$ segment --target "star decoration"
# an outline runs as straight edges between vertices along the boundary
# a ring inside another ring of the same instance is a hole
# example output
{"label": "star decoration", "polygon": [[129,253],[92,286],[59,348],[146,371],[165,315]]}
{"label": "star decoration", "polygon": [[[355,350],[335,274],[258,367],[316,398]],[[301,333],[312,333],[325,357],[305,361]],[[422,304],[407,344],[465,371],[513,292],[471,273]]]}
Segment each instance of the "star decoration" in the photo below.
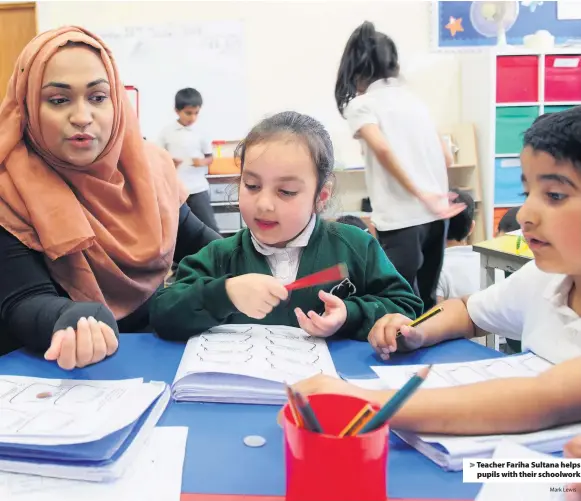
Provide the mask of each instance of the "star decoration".
{"label": "star decoration", "polygon": [[464,30],[462,26],[462,18],[455,18],[451,16],[450,15],[449,22],[444,28],[448,29],[453,37],[455,36],[457,32],[463,32]]}

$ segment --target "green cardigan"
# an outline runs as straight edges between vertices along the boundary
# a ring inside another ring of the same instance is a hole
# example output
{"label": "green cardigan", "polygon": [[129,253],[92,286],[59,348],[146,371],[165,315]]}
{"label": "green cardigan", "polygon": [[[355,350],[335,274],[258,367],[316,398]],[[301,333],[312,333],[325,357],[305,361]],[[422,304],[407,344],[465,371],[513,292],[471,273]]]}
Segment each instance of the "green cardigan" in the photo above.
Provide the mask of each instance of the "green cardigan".
{"label": "green cardigan", "polygon": [[340,284],[334,283],[293,291],[288,300],[280,304],[262,320],[251,319],[237,310],[226,293],[225,283],[228,278],[249,273],[272,274],[266,258],[255,249],[248,228],[231,237],[213,241],[196,254],[185,258],[180,263],[174,284],[157,292],[150,304],[150,320],[155,331],[164,339],[183,341],[212,327],[225,324],[257,324],[299,326],[293,309],[300,307],[305,313],[311,310],[321,313],[325,310],[318,296],[319,290],[331,291],[343,299],[347,308],[347,321],[334,336],[364,340],[377,320],[388,313],[400,313],[414,320],[422,313],[423,305],[410,286],[395,269],[374,237],[356,227],[322,220],[318,218],[312,235],[301,256],[297,279],[342,262],[346,263],[349,273],[349,281]]}

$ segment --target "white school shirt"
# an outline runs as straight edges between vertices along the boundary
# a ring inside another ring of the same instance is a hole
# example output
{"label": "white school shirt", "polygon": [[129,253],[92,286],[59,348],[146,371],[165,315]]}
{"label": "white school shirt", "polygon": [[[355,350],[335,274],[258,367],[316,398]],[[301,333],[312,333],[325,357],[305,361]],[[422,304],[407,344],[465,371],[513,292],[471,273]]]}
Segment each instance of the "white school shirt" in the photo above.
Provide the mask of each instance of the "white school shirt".
{"label": "white school shirt", "polygon": [[163,128],[158,142],[160,146],[168,151],[173,158],[183,160],[177,169],[178,178],[183,183],[189,194],[195,194],[209,190],[209,184],[206,178],[208,171],[208,166],[198,167],[194,167],[192,162],[193,158],[204,158],[206,154],[213,154],[211,142],[206,140],[202,135],[195,123],[186,127],[176,121]]}
{"label": "white school shirt", "polygon": [[554,364],[573,358],[581,356],[581,318],[568,305],[568,296],[572,286],[572,280],[569,276],[546,273],[538,269],[534,261],[524,266],[505,280],[471,296],[467,304],[469,314],[473,322],[483,330],[509,338],[522,341],[523,350],[529,350]]}
{"label": "white school shirt", "polygon": [[297,274],[303,249],[306,247],[314,230],[317,216],[313,215],[306,228],[296,238],[291,241],[283,248],[279,248],[266,245],[260,242],[251,234],[251,239],[256,250],[265,256],[274,277],[278,279],[284,286],[295,281]]}
{"label": "white school shirt", "polygon": [[480,254],[473,251],[472,246],[468,245],[460,245],[446,248],[442,268],[437,287],[437,296],[442,297],[445,299],[463,297],[474,293],[480,291]]}
{"label": "white school shirt", "polygon": [[[446,194],[448,190],[448,178],[442,146],[436,128],[424,103],[396,79],[382,80],[371,83],[365,94],[356,97],[347,105],[344,114],[353,135],[358,139],[358,132],[365,124],[377,124],[392,149],[402,168],[414,184],[422,191]],[[372,222],[379,231],[388,231],[415,226],[434,221],[438,218],[415,197],[407,192],[403,186],[382,166],[366,143],[361,140],[365,161],[365,175],[367,188],[372,208]]]}

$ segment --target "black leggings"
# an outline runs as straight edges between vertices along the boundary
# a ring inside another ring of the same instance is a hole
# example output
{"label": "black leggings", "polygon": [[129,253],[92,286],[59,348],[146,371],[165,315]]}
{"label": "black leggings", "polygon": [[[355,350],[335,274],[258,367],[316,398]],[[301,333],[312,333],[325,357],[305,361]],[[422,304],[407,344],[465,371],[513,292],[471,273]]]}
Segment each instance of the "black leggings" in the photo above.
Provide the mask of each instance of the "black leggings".
{"label": "black leggings", "polygon": [[430,223],[389,231],[378,231],[377,235],[380,243],[385,252],[397,270],[408,282],[412,287],[414,291],[424,302],[424,312],[435,306],[437,302],[436,291],[439,278],[443,263],[448,227],[448,220],[439,220]]}
{"label": "black leggings", "polygon": [[199,193],[193,194],[188,197],[186,202],[194,215],[198,217],[204,224],[219,233],[219,231],[212,207],[210,201],[209,191],[204,191]]}

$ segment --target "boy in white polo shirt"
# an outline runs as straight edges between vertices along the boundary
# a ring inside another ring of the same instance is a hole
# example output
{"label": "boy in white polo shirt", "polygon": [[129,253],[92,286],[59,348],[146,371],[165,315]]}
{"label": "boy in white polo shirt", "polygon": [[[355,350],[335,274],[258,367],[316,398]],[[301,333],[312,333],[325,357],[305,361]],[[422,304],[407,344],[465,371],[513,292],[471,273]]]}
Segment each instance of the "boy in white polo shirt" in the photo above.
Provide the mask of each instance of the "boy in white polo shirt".
{"label": "boy in white polo shirt", "polygon": [[457,190],[451,190],[458,195],[455,201],[462,203],[466,206],[462,212],[450,219],[447,237],[447,243],[442,270],[438,281],[437,294],[438,303],[448,299],[462,297],[471,294],[480,290],[480,255],[472,250],[472,246],[468,244],[468,238],[473,231],[475,226],[474,216],[475,208],[475,201],[468,192]]}
{"label": "boy in white polo shirt", "polygon": [[365,22],[353,32],[345,48],[338,72],[335,93],[338,108],[346,120],[355,138],[361,140],[365,161],[366,184],[373,211],[371,219],[377,230],[377,238],[395,267],[410,284],[429,309],[436,303],[436,288],[443,261],[448,219],[462,210],[460,204],[449,206],[447,167],[449,148],[443,145],[427,108],[399,79],[399,66],[397,49],[391,37],[376,31],[372,23]]}
{"label": "boy in white polo shirt", "polygon": [[202,96],[196,89],[186,88],[178,91],[175,97],[175,110],[179,118],[164,128],[160,135],[159,145],[170,153],[176,166],[179,178],[189,193],[187,204],[195,215],[205,224],[219,233],[219,231],[210,201],[209,190],[209,184],[206,178],[208,167],[212,161],[212,144],[202,136],[200,131],[195,125],[203,103]]}
{"label": "boy in white polo shirt", "polygon": [[[521,159],[524,190],[527,197],[518,214],[518,220],[535,259],[505,280],[463,299],[453,299],[442,303],[443,311],[415,328],[410,327],[410,320],[400,315],[387,315],[376,323],[368,338],[373,347],[385,359],[395,350],[408,351],[455,338],[481,336],[487,331],[510,338],[522,340],[523,347],[555,365],[536,377],[506,378],[448,388],[418,390],[389,423],[393,428],[424,433],[469,434],[494,434],[528,432],[581,421],[581,106],[566,111],[540,116],[525,134]],[[356,395],[381,404],[390,399],[394,392],[365,390],[334,378],[316,377],[298,383],[296,388],[304,394],[321,393],[336,393]],[[399,329],[403,335],[396,343],[396,333]]]}

